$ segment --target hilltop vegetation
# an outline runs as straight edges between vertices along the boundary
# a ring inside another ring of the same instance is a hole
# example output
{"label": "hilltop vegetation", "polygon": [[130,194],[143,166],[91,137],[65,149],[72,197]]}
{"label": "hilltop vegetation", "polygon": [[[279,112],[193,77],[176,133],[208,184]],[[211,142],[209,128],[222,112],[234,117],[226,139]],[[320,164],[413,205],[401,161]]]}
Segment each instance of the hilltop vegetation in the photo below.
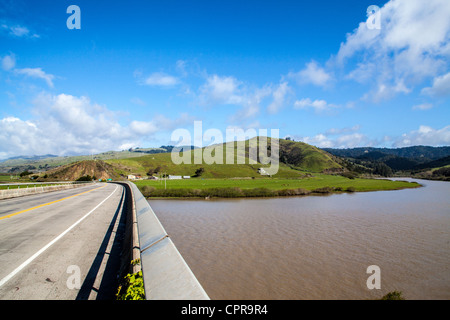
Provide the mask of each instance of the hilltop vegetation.
{"label": "hilltop vegetation", "polygon": [[438,170],[450,166],[450,147],[438,147],[417,146],[411,147],[394,149],[382,148],[364,148],[342,149],[323,149],[341,158],[346,164],[345,166],[350,170],[362,173],[375,174],[387,177],[396,175],[401,176],[408,176],[427,179],[448,180],[447,170]]}
{"label": "hilltop vegetation", "polygon": [[[149,155],[127,159],[116,159],[106,160],[106,162],[114,166],[120,174],[124,175],[131,174],[138,174],[144,177],[148,173],[163,173],[174,175],[191,176],[195,176],[195,172],[200,168],[204,168],[202,178],[210,178],[261,177],[257,169],[270,167],[270,165],[254,164],[250,164],[249,155],[249,148],[255,143],[255,139],[245,140],[245,153],[242,155],[238,155],[237,148],[237,144],[228,143],[218,147],[222,150],[223,157],[222,164],[207,164],[203,158],[201,164],[194,164],[194,151],[184,151],[189,154],[186,158],[190,158],[190,163],[174,164],[171,157],[171,153],[165,153]],[[273,177],[284,178],[297,178],[304,177],[308,172],[337,171],[343,170],[342,166],[338,163],[326,152],[310,145],[300,142],[296,142],[280,139],[280,163],[279,172]],[[226,164],[227,147],[232,148],[234,153],[234,164]],[[270,146],[270,139],[268,139],[268,146]],[[181,152],[181,157],[185,154]]]}

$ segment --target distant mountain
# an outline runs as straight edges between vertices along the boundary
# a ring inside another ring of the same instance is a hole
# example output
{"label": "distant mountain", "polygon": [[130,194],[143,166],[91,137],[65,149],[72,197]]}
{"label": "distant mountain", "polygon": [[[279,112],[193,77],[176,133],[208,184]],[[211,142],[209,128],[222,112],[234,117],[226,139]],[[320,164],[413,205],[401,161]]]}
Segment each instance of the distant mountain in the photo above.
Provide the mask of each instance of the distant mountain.
{"label": "distant mountain", "polygon": [[364,148],[338,149],[325,148],[326,151],[336,156],[346,159],[351,163],[364,166],[371,169],[378,167],[382,164],[387,166],[393,171],[406,171],[440,167],[449,164],[450,150],[450,146],[441,147],[419,146],[392,149],[386,148],[374,148],[370,147]]}
{"label": "distant mountain", "polygon": [[34,172],[40,172],[78,161],[87,160],[100,160],[119,159],[136,157],[140,157],[146,154],[152,154],[170,152],[170,146],[163,146],[159,148],[140,148],[118,151],[110,151],[92,155],[64,156],[47,155],[33,156],[19,156],[0,161],[0,172],[7,173],[19,173],[28,170]]}
{"label": "distant mountain", "polygon": [[2,160],[0,160],[0,162],[4,162],[10,160],[39,160],[49,158],[58,157],[57,155],[47,154],[46,155],[42,155],[24,156],[26,155],[12,157]]}
{"label": "distant mountain", "polygon": [[424,162],[432,160],[436,160],[443,157],[450,156],[450,146],[437,147],[425,146],[411,146],[413,147],[393,148],[381,148],[365,147],[342,149],[324,148],[322,149],[334,155],[342,157],[351,158],[356,158],[361,156],[370,152],[380,152],[387,155],[394,155],[400,157],[411,159],[415,159],[420,162]]}
{"label": "distant mountain", "polygon": [[432,161],[423,164],[417,165],[412,169],[426,169],[430,168],[430,169],[434,168],[438,168],[450,165],[450,156],[448,156],[446,157]]}
{"label": "distant mountain", "polygon": [[388,166],[395,171],[404,170],[408,170],[412,169],[420,163],[419,161],[412,159],[384,153],[377,151],[372,151],[374,152],[369,152],[362,155],[356,158],[356,159],[382,162]]}

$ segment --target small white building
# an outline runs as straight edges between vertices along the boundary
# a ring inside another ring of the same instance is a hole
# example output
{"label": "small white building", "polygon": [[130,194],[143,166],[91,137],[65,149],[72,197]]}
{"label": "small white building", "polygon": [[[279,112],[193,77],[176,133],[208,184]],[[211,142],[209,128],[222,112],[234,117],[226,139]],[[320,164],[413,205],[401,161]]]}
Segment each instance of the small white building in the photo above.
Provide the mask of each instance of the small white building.
{"label": "small white building", "polygon": [[190,179],[192,177],[188,176],[183,176],[183,179]]}
{"label": "small white building", "polygon": [[182,176],[179,176],[169,175],[168,179],[171,180],[181,180],[182,178]]}
{"label": "small white building", "polygon": [[259,168],[258,171],[259,174],[262,175],[268,175],[270,174],[266,172],[264,168]]}
{"label": "small white building", "polygon": [[129,180],[136,180],[136,176],[134,175],[128,175],[127,178]]}

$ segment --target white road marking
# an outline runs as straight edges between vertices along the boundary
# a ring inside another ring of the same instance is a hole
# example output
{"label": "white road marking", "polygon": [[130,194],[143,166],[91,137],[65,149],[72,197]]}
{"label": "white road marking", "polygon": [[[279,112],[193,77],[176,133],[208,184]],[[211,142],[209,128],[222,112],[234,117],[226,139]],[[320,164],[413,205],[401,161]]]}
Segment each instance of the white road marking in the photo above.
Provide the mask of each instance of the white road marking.
{"label": "white road marking", "polygon": [[60,239],[72,229],[87,217],[99,207],[106,201],[114,194],[118,187],[118,185],[116,185],[116,187],[114,191],[106,198],[102,201],[94,208],[81,218],[73,224],[67,229],[54,239],[24,262],[9,274],[7,276],[0,280],[0,287],[2,286],[13,277],[29,264],[52,245]]}

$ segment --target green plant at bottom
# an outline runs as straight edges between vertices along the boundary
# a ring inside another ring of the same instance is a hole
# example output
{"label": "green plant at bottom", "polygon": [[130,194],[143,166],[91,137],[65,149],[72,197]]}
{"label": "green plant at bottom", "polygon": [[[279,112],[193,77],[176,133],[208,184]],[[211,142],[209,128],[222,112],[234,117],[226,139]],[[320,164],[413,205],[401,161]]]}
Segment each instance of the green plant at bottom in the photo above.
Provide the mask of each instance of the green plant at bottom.
{"label": "green plant at bottom", "polygon": [[402,296],[402,292],[398,291],[392,291],[383,296],[380,300],[404,300],[406,299]]}
{"label": "green plant at bottom", "polygon": [[119,287],[116,296],[117,300],[145,300],[145,294],[143,282],[142,270],[136,273],[132,273],[128,274],[124,277],[123,282]]}

